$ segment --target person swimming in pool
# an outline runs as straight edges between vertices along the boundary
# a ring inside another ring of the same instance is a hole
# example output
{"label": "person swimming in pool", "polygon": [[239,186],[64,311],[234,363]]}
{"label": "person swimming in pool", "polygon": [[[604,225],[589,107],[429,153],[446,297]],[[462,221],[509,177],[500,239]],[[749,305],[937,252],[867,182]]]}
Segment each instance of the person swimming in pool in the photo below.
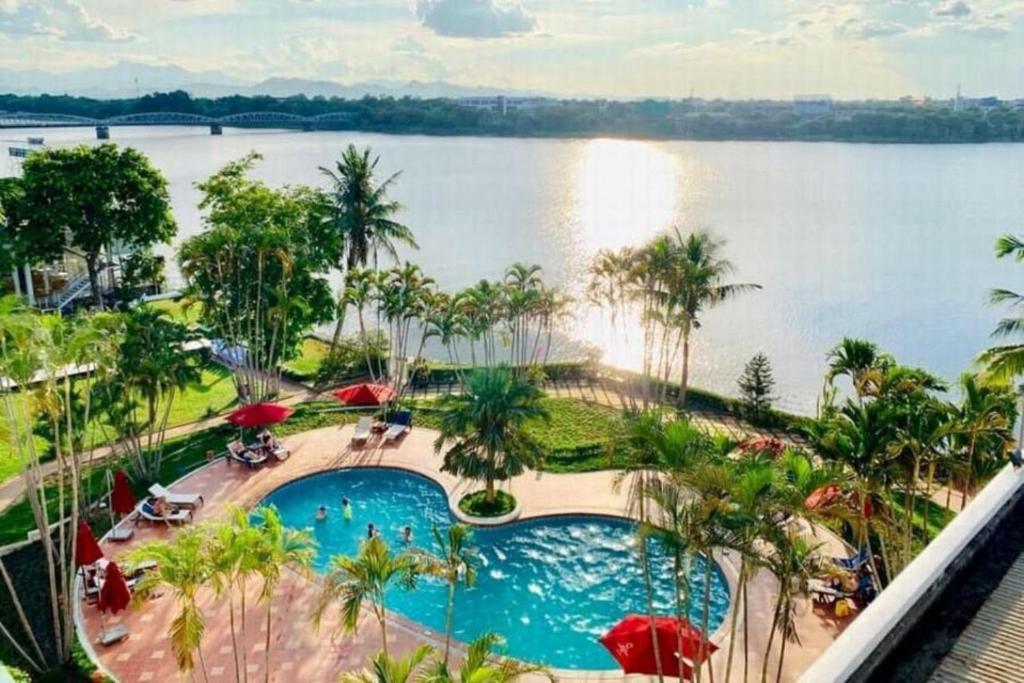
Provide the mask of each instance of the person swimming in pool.
{"label": "person swimming in pool", "polygon": [[316,515],[316,521],[321,522],[326,520],[328,512],[326,506],[322,505],[318,509]]}
{"label": "person swimming in pool", "polygon": [[411,526],[407,525],[403,528],[402,537],[402,541],[407,545],[411,544],[413,539],[413,534]]}
{"label": "person swimming in pool", "polygon": [[345,521],[351,521],[353,517],[353,510],[350,502],[347,497],[343,497],[341,505],[342,505],[342,511],[343,517]]}
{"label": "person swimming in pool", "polygon": [[374,538],[378,533],[376,528],[373,523],[369,523],[367,529],[367,540]]}

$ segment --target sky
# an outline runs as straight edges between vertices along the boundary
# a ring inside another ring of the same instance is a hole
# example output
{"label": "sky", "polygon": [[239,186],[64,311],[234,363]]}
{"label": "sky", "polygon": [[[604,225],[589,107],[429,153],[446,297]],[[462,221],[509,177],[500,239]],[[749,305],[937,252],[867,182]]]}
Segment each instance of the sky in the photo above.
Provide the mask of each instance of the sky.
{"label": "sky", "polygon": [[126,62],[179,66],[193,71],[214,70],[251,82],[275,76],[355,83],[369,80],[444,81],[455,84],[529,90],[563,96],[634,97],[785,98],[814,92],[845,99],[926,95],[949,98],[961,82],[965,94],[1024,98],[1024,0],[883,0],[815,2],[803,0],[0,0],[0,68],[61,71]]}

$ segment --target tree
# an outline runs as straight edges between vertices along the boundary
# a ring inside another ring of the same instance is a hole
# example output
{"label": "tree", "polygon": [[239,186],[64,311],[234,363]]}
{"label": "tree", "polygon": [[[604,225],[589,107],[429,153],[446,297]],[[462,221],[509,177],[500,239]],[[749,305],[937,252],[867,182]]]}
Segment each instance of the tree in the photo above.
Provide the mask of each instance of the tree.
{"label": "tree", "polygon": [[451,638],[454,620],[454,612],[456,588],[460,582],[468,589],[475,583],[479,559],[476,548],[471,545],[473,536],[471,529],[467,526],[456,524],[449,526],[446,533],[442,533],[436,524],[431,528],[437,548],[437,554],[423,552],[418,555],[426,573],[442,578],[447,583],[448,591],[446,611],[444,660],[445,664],[449,662]]}
{"label": "tree", "polygon": [[396,201],[389,199],[388,195],[401,173],[396,173],[379,182],[375,176],[379,160],[368,147],[361,152],[350,143],[333,169],[321,167],[321,172],[329,178],[332,186],[326,198],[328,213],[326,220],[344,248],[344,282],[337,312],[337,321],[331,348],[333,354],[340,337],[345,315],[346,304],[344,294],[350,283],[350,273],[358,267],[365,267],[372,257],[373,269],[377,269],[378,252],[383,251],[397,262],[397,246],[401,244],[417,248],[411,229],[394,219],[403,207]]}
{"label": "tree", "polygon": [[879,353],[877,345],[869,341],[845,337],[842,341],[830,350],[827,355],[829,366],[826,376],[826,382],[831,386],[837,376],[849,376],[855,392],[860,400],[876,391],[884,372],[895,363],[891,356]]}
{"label": "tree", "polygon": [[752,419],[756,422],[762,421],[769,413],[774,397],[772,393],[775,383],[769,358],[763,353],[758,353],[747,363],[741,376],[738,381],[738,386],[745,400]]}
{"label": "tree", "polygon": [[436,452],[444,451],[443,471],[456,475],[485,482],[487,502],[492,503],[496,500],[495,480],[504,481],[520,474],[528,467],[535,466],[541,459],[540,447],[524,428],[530,419],[548,419],[548,413],[540,403],[541,391],[533,384],[513,376],[506,367],[481,369],[474,374],[464,392],[445,396],[441,402],[442,411],[440,433],[434,445]]}
{"label": "tree", "polygon": [[315,551],[316,544],[307,530],[300,531],[286,528],[274,506],[260,506],[255,512],[256,523],[255,527],[259,541],[256,545],[258,573],[262,579],[263,583],[260,593],[260,599],[266,606],[265,638],[264,649],[264,682],[270,683],[270,658],[272,639],[272,608],[275,591],[281,580],[283,570],[290,569],[303,574],[309,573]]}
{"label": "tree", "polygon": [[[260,570],[261,554],[257,549],[262,540],[259,533],[251,524],[248,512],[240,507],[235,507],[228,510],[229,521],[216,525],[212,540],[212,553],[211,583],[218,597],[228,596],[229,622],[236,673],[236,681],[240,683],[246,678],[247,666],[246,601],[248,579],[253,578]],[[236,593],[241,601],[240,617],[242,636],[239,644],[235,620],[236,611],[235,604]]]}
{"label": "tree", "polygon": [[408,683],[413,680],[425,683],[513,683],[523,677],[535,674],[541,675],[553,682],[554,678],[546,667],[530,664],[507,658],[498,658],[498,647],[503,641],[499,635],[489,633],[480,636],[468,645],[466,656],[459,670],[452,672],[443,658],[437,657],[433,648],[423,644],[403,658],[392,658],[383,650],[371,659],[371,667],[360,672],[343,674],[341,681],[345,683]]}
{"label": "tree", "polygon": [[356,632],[363,605],[368,602],[379,624],[382,641],[382,654],[386,657],[388,652],[386,594],[392,586],[398,585],[408,590],[415,588],[418,577],[422,570],[421,564],[416,555],[408,551],[395,555],[381,538],[375,536],[363,543],[356,557],[338,555],[331,558],[330,570],[324,578],[323,587],[314,612],[314,622],[319,628],[328,609],[336,602],[341,601],[340,628],[347,632]]}
{"label": "tree", "polygon": [[252,402],[266,400],[278,391],[280,379],[280,362],[293,356],[304,334],[313,326],[331,320],[334,308],[333,298],[325,274],[332,266],[337,256],[336,238],[325,223],[323,198],[310,188],[298,187],[275,190],[247,176],[259,156],[254,154],[230,163],[198,186],[203,195],[199,208],[206,210],[205,231],[184,241],[179,250],[179,261],[186,283],[185,300],[200,307],[200,318],[234,365],[238,387],[247,386],[242,399]]}
{"label": "tree", "polygon": [[84,254],[94,301],[102,309],[104,304],[99,275],[112,249],[144,250],[156,244],[168,242],[176,232],[176,225],[171,213],[166,181],[142,153],[132,148],[119,148],[112,144],[48,149],[31,154],[24,162],[16,226],[26,255],[33,262],[57,258],[65,247],[74,247]]}
{"label": "tree", "polygon": [[689,377],[690,349],[690,338],[693,331],[699,328],[701,313],[739,294],[761,288],[761,285],[728,283],[724,281],[734,270],[732,263],[720,255],[724,244],[705,232],[697,232],[684,237],[676,230],[674,234],[674,247],[676,254],[669,297],[678,303],[683,348],[679,406],[685,406]]}
{"label": "tree", "polygon": [[209,552],[210,538],[210,529],[202,526],[190,526],[179,531],[172,541],[151,541],[129,554],[130,561],[137,564],[148,561],[155,562],[156,566],[152,571],[146,572],[135,588],[133,596],[136,601],[142,601],[160,587],[165,587],[171,591],[179,607],[179,611],[171,623],[169,634],[170,645],[180,671],[187,674],[196,668],[197,659],[204,678],[208,680],[208,676],[202,650],[202,641],[205,631],[205,619],[197,600],[200,589],[212,580],[214,569]]}
{"label": "tree", "polygon": [[[56,662],[47,662],[28,623],[18,595],[12,590],[14,605],[36,656],[25,657],[31,669],[41,670],[70,661],[74,641],[73,594],[75,575],[74,553],[78,524],[84,509],[82,485],[82,434],[88,424],[91,392],[86,391],[81,412],[77,409],[75,393],[67,367],[83,366],[82,386],[88,386],[113,366],[109,329],[110,316],[102,314],[71,320],[38,314],[25,308],[17,296],[0,297],[0,378],[0,407],[4,411],[0,431],[5,435],[23,481],[26,496],[41,546],[49,600],[49,615]],[[33,403],[47,426],[58,468],[52,476],[47,475],[33,429],[36,421]],[[31,387],[33,401],[21,400],[21,393]]]}
{"label": "tree", "polygon": [[169,317],[164,311],[148,306],[140,306],[122,314],[122,335],[119,347],[116,371],[98,385],[97,389],[102,397],[104,411],[119,437],[115,447],[128,455],[134,475],[141,479],[156,479],[161,468],[164,444],[169,417],[176,397],[188,387],[201,383],[201,365],[198,353],[186,350],[185,345],[196,337],[185,325]]}
{"label": "tree", "polygon": [[1015,400],[1011,391],[1006,385],[990,382],[966,372],[960,379],[962,398],[955,410],[950,428],[963,455],[964,471],[961,506],[962,510],[971,494],[977,456],[982,453],[988,459],[1000,460],[1013,442],[1012,430],[1015,416]]}

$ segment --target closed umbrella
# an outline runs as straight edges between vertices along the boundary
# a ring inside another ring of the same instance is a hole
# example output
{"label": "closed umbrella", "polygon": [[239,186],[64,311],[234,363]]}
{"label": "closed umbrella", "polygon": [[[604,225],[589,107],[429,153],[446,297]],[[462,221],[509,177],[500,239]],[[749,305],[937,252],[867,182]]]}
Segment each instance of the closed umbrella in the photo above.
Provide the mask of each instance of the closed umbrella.
{"label": "closed umbrella", "polygon": [[108,609],[113,615],[126,608],[131,600],[131,592],[123,575],[116,562],[111,561],[106,566],[103,584],[100,590],[97,604],[100,610],[105,613]]}
{"label": "closed umbrella", "polygon": [[670,677],[679,677],[681,660],[684,679],[689,679],[693,673],[693,666],[698,666],[718,648],[706,640],[701,652],[701,632],[686,620],[667,617],[655,617],[654,628],[657,640],[659,656],[656,660],[651,634],[651,621],[648,615],[628,615],[599,640],[606,647],[626,674],[657,675],[659,659],[662,675]]}
{"label": "closed umbrella", "polygon": [[361,383],[348,386],[333,392],[334,397],[348,405],[357,406],[376,406],[394,399],[396,395],[393,389],[385,385],[369,383]]}
{"label": "closed umbrella", "polygon": [[93,564],[98,560],[103,558],[103,553],[98,544],[89,526],[84,520],[79,520],[75,546],[75,562],[77,566],[84,566]]}
{"label": "closed umbrella", "polygon": [[119,470],[115,473],[113,487],[111,493],[111,506],[114,512],[120,515],[126,515],[130,513],[134,510],[136,503],[126,474],[123,470]]}
{"label": "closed umbrella", "polygon": [[282,422],[295,411],[291,408],[272,403],[257,403],[244,406],[229,414],[226,419],[237,426],[245,428],[272,425]]}

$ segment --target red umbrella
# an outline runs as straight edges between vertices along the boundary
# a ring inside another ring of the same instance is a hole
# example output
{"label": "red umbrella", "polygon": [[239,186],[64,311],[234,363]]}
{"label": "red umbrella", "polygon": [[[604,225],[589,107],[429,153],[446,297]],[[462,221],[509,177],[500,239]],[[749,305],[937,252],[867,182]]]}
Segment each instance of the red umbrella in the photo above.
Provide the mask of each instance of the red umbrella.
{"label": "red umbrella", "polygon": [[111,560],[105,570],[105,578],[98,597],[98,607],[103,613],[109,609],[113,615],[126,608],[131,600],[131,592],[123,575],[117,564]]}
{"label": "red umbrella", "polygon": [[380,384],[362,383],[346,387],[333,392],[334,397],[348,405],[361,406],[376,406],[391,400],[395,397],[395,393],[390,387]]}
{"label": "red umbrella", "polygon": [[282,422],[295,411],[291,408],[272,403],[257,403],[241,407],[226,417],[228,421],[240,427],[255,427],[276,424]]}
{"label": "red umbrella", "polygon": [[84,520],[80,520],[78,526],[75,548],[75,562],[77,566],[91,565],[103,557],[103,553],[99,546],[88,525]]}
{"label": "red umbrella", "polygon": [[786,447],[786,444],[779,438],[771,436],[760,435],[746,440],[740,444],[740,448],[743,453],[750,454],[764,452],[769,453],[774,457],[778,457]]}
{"label": "red umbrella", "polygon": [[[718,648],[707,640],[701,650],[701,632],[685,619],[679,620],[669,617],[655,617],[654,622],[662,673],[666,676],[678,677],[682,658],[684,678],[689,679],[693,673],[693,665],[700,663]],[[645,615],[628,615],[599,640],[608,649],[626,674],[656,675],[658,671],[652,642],[650,618]]]}
{"label": "red umbrella", "polygon": [[118,470],[114,476],[114,481],[111,496],[111,506],[114,512],[121,515],[125,515],[130,513],[134,510],[136,503],[128,481],[126,473],[122,470]]}

